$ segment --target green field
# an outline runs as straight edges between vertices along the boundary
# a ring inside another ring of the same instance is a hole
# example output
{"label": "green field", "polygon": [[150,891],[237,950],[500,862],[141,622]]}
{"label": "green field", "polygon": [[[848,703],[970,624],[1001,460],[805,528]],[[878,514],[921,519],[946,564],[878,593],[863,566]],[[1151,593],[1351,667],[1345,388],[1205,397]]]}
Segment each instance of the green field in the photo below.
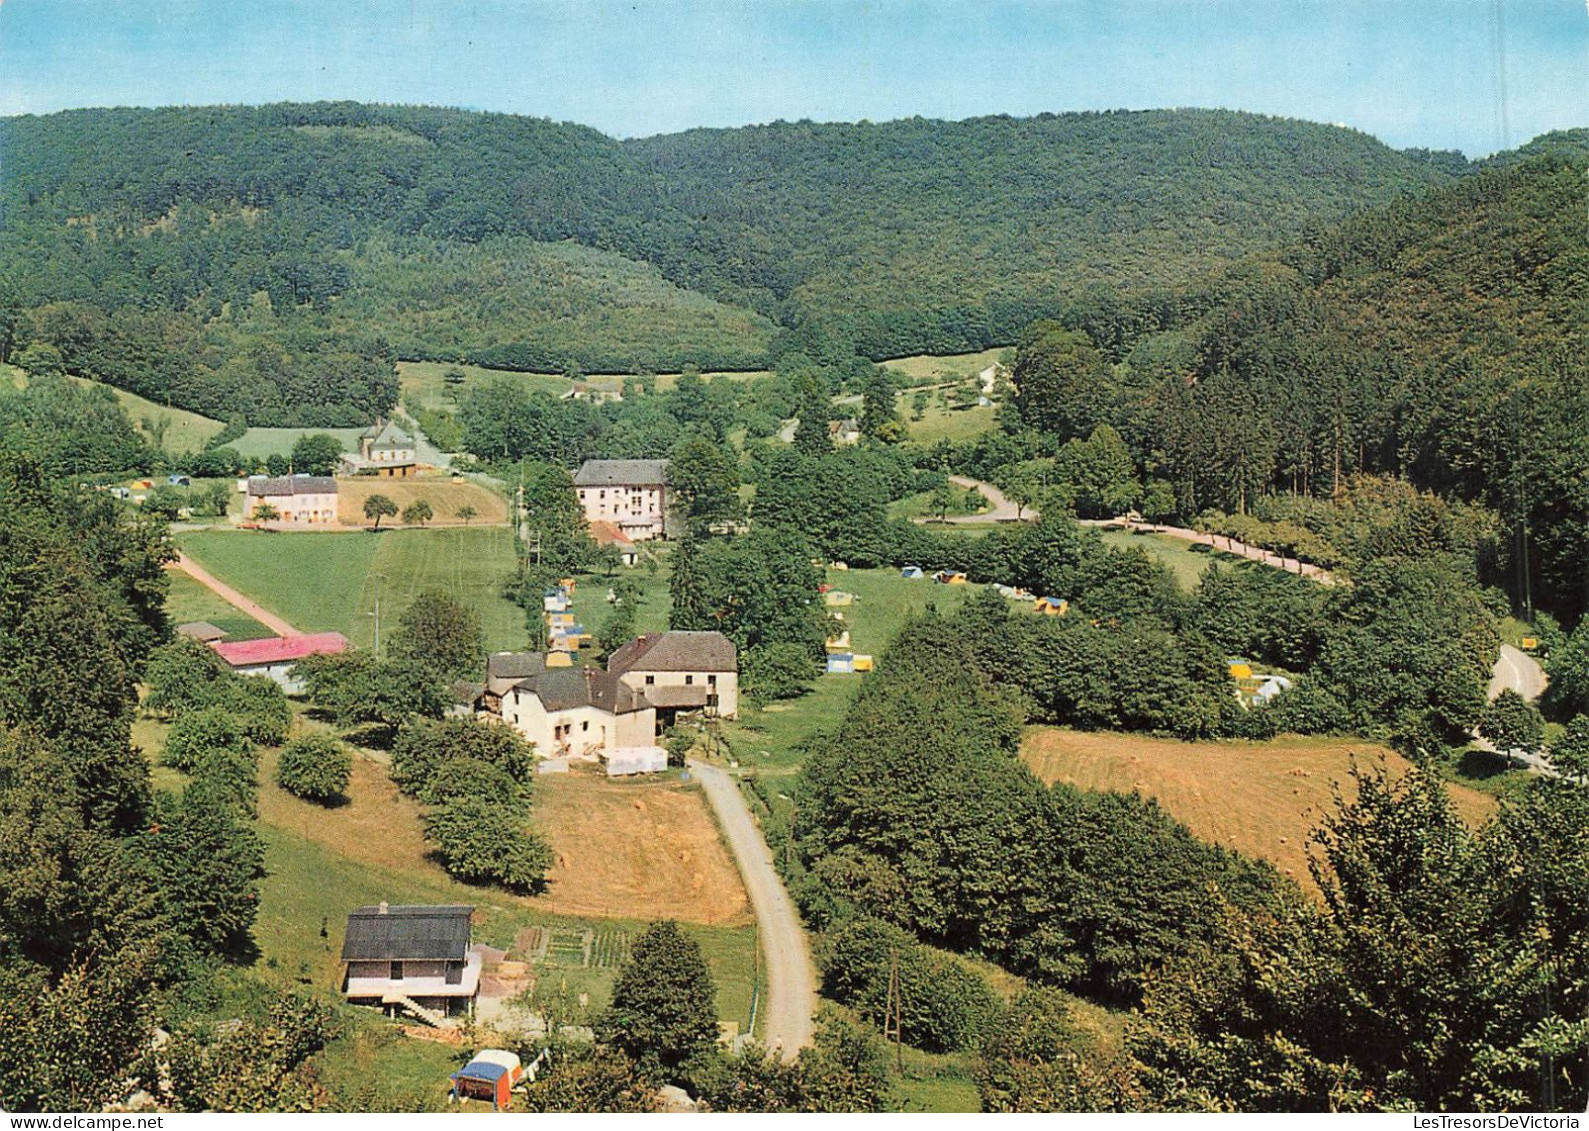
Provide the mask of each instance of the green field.
{"label": "green field", "polygon": [[220,598],[186,574],[176,570],[167,572],[170,588],[165,608],[174,625],[198,621],[209,622],[226,631],[228,640],[248,640],[274,636],[273,632]]}
{"label": "green field", "polygon": [[942,356],[918,355],[888,360],[880,363],[886,368],[900,373],[914,381],[930,381],[957,382],[979,373],[990,365],[996,364],[1009,347],[996,347],[974,353]]}
{"label": "green field", "polygon": [[[464,390],[491,378],[508,378],[521,383],[531,391],[560,396],[572,388],[572,381],[563,375],[526,373],[514,371],[493,369],[473,365],[426,361],[406,361],[396,364],[402,395],[432,409],[452,409]],[[448,385],[443,378],[446,373],[455,369],[465,374],[465,381],[457,385]]]}
{"label": "green field", "polygon": [[910,397],[915,395],[907,392],[899,398],[899,416],[907,423],[908,439],[924,443],[934,443],[940,440],[958,441],[971,439],[998,428],[997,405],[977,406],[960,409],[944,408],[934,401],[927,406],[921,420],[911,420]]}
{"label": "green field", "polygon": [[371,647],[374,642],[374,611],[378,591],[384,632],[388,636],[415,595],[427,589],[438,589],[480,612],[488,648],[495,650],[524,648],[528,643],[523,612],[500,593],[514,566],[512,534],[505,526],[441,529],[398,529],[372,534],[366,532],[285,534],[247,531],[191,531],[176,536],[180,547],[223,581],[305,631],[342,631],[356,646]]}
{"label": "green field", "polygon": [[1134,547],[1144,550],[1171,569],[1181,587],[1187,590],[1194,588],[1205,570],[1216,562],[1227,567],[1256,568],[1270,568],[1218,549],[1167,535],[1135,532],[1118,529],[1102,530],[1101,535],[1106,544],[1119,548]]}
{"label": "green field", "polygon": [[251,428],[237,440],[228,445],[235,450],[245,459],[263,459],[275,454],[290,456],[294,444],[300,438],[307,435],[325,433],[336,437],[346,452],[356,452],[363,428],[261,428]]}

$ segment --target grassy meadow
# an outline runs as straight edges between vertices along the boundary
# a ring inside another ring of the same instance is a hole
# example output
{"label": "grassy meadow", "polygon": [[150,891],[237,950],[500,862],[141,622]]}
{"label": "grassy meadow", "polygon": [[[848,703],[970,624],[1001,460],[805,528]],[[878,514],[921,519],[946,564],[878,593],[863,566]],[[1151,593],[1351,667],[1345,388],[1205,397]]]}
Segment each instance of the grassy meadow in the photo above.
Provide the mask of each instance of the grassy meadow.
{"label": "grassy meadow", "polygon": [[915,382],[957,382],[979,373],[991,365],[997,364],[1010,347],[995,347],[978,352],[954,355],[917,355],[887,360],[881,363],[883,367],[898,373]]}
{"label": "grassy meadow", "polygon": [[389,635],[415,595],[430,588],[443,591],[480,612],[488,647],[494,651],[528,646],[524,612],[500,593],[514,566],[512,534],[507,526],[437,529],[395,529],[378,533],[272,533],[248,531],[201,530],[178,534],[177,545],[217,577],[305,631],[339,631],[359,647],[373,647],[375,601],[380,597],[383,631]]}
{"label": "grassy meadow", "polygon": [[228,641],[249,640],[275,636],[268,628],[226,602],[186,574],[173,569],[167,571],[170,587],[165,608],[174,625],[198,621],[208,622],[226,631]]}
{"label": "grassy meadow", "polygon": [[362,428],[277,428],[255,427],[249,429],[238,439],[227,445],[238,452],[244,459],[264,459],[272,455],[289,456],[295,443],[302,436],[325,433],[336,438],[345,452],[357,452]]}

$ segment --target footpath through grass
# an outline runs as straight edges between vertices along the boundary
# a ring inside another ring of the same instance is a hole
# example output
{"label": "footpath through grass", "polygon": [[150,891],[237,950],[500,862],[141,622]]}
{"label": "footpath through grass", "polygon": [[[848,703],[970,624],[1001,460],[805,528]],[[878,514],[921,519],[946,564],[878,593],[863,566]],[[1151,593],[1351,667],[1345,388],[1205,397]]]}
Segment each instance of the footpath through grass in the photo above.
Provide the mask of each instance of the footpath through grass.
{"label": "footpath through grass", "polygon": [[530,645],[523,611],[501,594],[514,566],[512,535],[508,527],[457,527],[445,529],[395,529],[374,534],[364,531],[344,533],[277,533],[250,531],[190,531],[177,536],[178,545],[218,578],[305,631],[339,631],[359,647],[373,647],[375,601],[379,594],[383,634],[389,635],[416,594],[429,589],[440,590],[480,612],[489,650],[521,649]]}

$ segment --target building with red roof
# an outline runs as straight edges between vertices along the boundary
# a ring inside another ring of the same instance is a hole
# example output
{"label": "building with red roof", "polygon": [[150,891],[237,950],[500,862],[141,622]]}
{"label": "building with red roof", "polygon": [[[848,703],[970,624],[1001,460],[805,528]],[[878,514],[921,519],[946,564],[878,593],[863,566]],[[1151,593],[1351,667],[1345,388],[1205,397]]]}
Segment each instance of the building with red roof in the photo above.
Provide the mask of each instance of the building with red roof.
{"label": "building with red roof", "polygon": [[343,653],[349,646],[349,641],[339,632],[326,632],[287,637],[274,637],[228,643],[217,642],[210,645],[232,670],[240,674],[261,675],[275,680],[289,694],[302,694],[304,689],[303,683],[292,676],[292,669],[299,661],[311,655]]}

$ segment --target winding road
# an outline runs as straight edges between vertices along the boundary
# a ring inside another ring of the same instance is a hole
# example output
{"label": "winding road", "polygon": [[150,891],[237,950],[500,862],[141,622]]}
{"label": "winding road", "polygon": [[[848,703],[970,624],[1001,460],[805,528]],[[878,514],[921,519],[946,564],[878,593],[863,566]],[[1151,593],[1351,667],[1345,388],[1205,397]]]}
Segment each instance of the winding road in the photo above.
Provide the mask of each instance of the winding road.
{"label": "winding road", "polygon": [[800,1048],[810,1045],[817,1002],[815,974],[804,929],[798,914],[775,869],[771,854],[735,781],[723,769],[691,759],[689,769],[696,774],[718,818],[725,839],[736,860],[756,916],[765,963],[766,992],[763,1009],[763,1044],[787,1061],[794,1059]]}

